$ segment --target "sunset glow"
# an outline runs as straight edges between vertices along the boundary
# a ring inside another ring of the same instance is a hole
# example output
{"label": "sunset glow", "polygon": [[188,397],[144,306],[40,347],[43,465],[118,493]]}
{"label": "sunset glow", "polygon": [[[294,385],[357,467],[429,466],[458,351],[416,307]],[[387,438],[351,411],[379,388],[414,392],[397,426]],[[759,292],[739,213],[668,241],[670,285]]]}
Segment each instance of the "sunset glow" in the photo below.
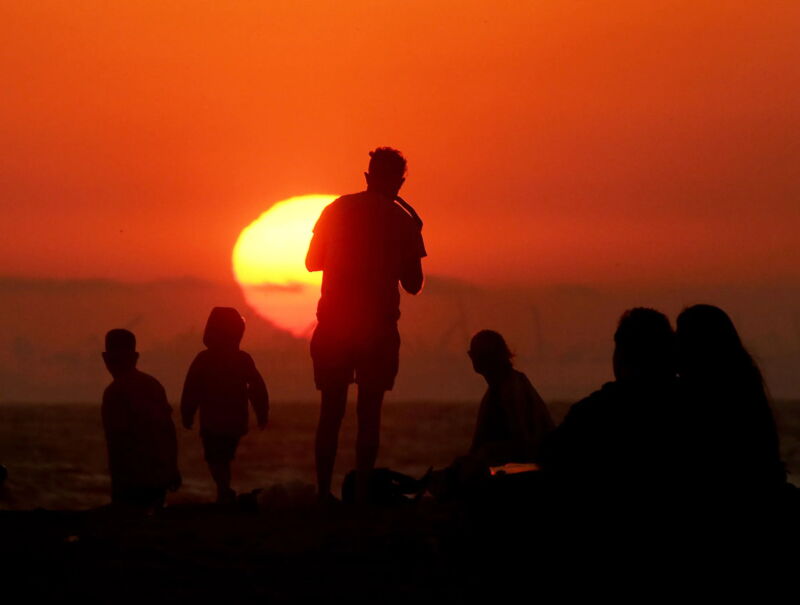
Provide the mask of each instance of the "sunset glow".
{"label": "sunset glow", "polygon": [[322,276],[320,272],[308,273],[304,263],[314,224],[325,206],[335,199],[336,195],[313,194],[294,197],[276,203],[242,231],[233,250],[233,271],[249,305],[262,317],[297,336],[306,336],[313,324],[315,308]]}

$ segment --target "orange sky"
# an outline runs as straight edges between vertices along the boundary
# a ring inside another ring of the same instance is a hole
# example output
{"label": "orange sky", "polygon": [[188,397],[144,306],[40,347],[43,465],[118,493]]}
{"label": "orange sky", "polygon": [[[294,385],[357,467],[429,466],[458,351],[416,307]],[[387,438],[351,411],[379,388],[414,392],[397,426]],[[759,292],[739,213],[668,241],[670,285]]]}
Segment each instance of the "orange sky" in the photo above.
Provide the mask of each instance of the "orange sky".
{"label": "orange sky", "polygon": [[189,275],[218,280],[231,279],[230,252],[241,229],[278,199],[314,192],[344,193],[360,189],[370,147],[398,146],[410,159],[406,196],[425,218],[429,271],[474,280],[530,282],[800,282],[800,54],[798,2],[571,2],[301,1],[205,2],[22,2],[0,0],[0,204],[2,208],[0,275],[142,279]]}

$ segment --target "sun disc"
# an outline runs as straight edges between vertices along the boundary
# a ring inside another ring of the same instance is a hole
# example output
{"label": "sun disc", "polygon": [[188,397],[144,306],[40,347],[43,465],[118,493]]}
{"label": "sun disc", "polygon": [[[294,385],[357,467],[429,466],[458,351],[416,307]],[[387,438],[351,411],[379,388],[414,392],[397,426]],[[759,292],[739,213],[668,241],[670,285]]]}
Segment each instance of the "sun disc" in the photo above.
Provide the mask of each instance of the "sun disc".
{"label": "sun disc", "polygon": [[306,336],[314,322],[314,312],[321,282],[321,272],[308,272],[305,266],[305,257],[311,238],[314,225],[325,206],[335,199],[336,195],[313,194],[294,197],[276,203],[242,231],[234,247],[232,258],[235,278],[242,288],[247,303],[262,317],[297,336]]}

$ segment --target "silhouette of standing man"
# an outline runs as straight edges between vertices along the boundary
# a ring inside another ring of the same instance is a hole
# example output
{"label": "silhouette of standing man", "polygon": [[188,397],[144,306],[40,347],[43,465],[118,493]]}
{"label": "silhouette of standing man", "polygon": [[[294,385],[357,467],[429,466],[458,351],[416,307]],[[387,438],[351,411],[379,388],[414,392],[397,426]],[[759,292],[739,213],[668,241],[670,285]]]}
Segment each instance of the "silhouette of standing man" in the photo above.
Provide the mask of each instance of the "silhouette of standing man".
{"label": "silhouette of standing man", "polygon": [[349,383],[358,384],[357,410],[358,426],[356,446],[357,501],[365,502],[367,478],[376,461],[379,445],[380,415],[384,392],[392,389],[397,372],[400,341],[397,325],[400,314],[398,281],[408,293],[417,294],[423,286],[421,260],[426,254],[421,232],[421,222],[414,211],[397,195],[405,180],[406,160],[398,150],[382,147],[370,152],[366,191],[340,197],[324,209],[317,222],[306,259],[308,271],[324,271],[317,312],[318,324],[310,343],[316,387],[321,391],[321,406],[315,446],[318,493],[322,502],[332,498],[330,490],[340,428],[345,410]]}

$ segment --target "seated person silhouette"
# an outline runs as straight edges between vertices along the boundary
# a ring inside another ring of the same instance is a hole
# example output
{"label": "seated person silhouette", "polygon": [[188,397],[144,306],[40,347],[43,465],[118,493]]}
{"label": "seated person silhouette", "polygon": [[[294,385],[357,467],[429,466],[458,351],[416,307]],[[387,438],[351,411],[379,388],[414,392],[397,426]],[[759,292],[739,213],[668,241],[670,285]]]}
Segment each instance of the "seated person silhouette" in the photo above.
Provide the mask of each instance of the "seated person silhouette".
{"label": "seated person silhouette", "polygon": [[101,412],[107,446],[112,488],[112,504],[137,508],[158,508],[163,506],[167,489],[178,489],[181,480],[177,465],[177,443],[171,408],[164,389],[157,379],[136,369],[139,355],[136,351],[135,334],[123,329],[113,329],[106,334],[103,360],[114,380],[104,391]]}
{"label": "seated person silhouette", "polygon": [[498,466],[511,462],[533,462],[538,460],[544,439],[554,427],[548,408],[525,374],[515,369],[512,364],[512,355],[503,337],[495,331],[484,330],[479,332],[472,338],[468,354],[471,358],[474,370],[486,380],[488,388],[480,404],[474,435],[469,455],[481,461],[488,466]]}
{"label": "seated person silhouette", "polygon": [[786,484],[786,471],[780,457],[778,434],[762,375],[757,364],[743,345],[732,321],[722,309],[709,305],[694,305],[682,311],[677,320],[678,364],[681,392],[693,420],[691,437],[684,446],[687,468],[693,469],[694,488],[696,492],[709,496],[735,493],[742,496],[777,494]]}
{"label": "seated person silhouette", "polygon": [[620,319],[614,338],[613,368],[615,380],[572,406],[563,421],[552,434],[545,449],[543,465],[548,477],[563,489],[580,491],[583,495],[618,496],[639,492],[643,494],[663,488],[666,473],[671,469],[670,454],[676,450],[680,439],[672,424],[676,415],[675,390],[674,334],[668,318],[654,309],[635,308],[625,312]]}
{"label": "seated person silhouette", "polygon": [[231,465],[240,440],[248,431],[248,402],[253,406],[259,429],[263,430],[267,426],[269,405],[267,388],[250,355],[239,348],[245,329],[244,320],[235,308],[215,307],[208,318],[203,340],[207,348],[196,356],[189,369],[185,380],[181,402],[181,410],[184,428],[191,429],[198,409],[200,418],[200,433],[206,461],[217,488],[217,503],[229,504],[235,501],[236,493],[231,487]]}
{"label": "seated person silhouette", "polygon": [[392,389],[398,369],[400,340],[397,324],[400,315],[398,282],[411,294],[419,293],[423,283],[421,260],[426,254],[421,233],[421,221],[396,197],[405,180],[406,160],[396,149],[379,148],[370,153],[369,171],[365,174],[368,190],[338,198],[325,208],[317,221],[306,259],[308,271],[324,271],[317,311],[318,323],[310,344],[316,386],[321,392],[321,406],[315,444],[318,496],[323,503],[331,499],[331,481],[338,445],[338,436],[345,411],[349,384],[356,381],[358,388],[357,406],[358,428],[356,444],[357,500],[366,502],[367,479],[378,455],[381,408],[385,392]]}
{"label": "seated person silhouette", "polygon": [[471,446],[467,455],[457,458],[447,470],[431,472],[427,487],[436,498],[469,497],[489,476],[491,467],[497,467],[512,463],[530,463],[539,461],[545,441],[554,426],[548,408],[525,374],[515,369],[512,363],[512,354],[501,334],[490,330],[482,330],[472,338],[468,352],[475,372],[484,377],[488,387],[481,401]]}

